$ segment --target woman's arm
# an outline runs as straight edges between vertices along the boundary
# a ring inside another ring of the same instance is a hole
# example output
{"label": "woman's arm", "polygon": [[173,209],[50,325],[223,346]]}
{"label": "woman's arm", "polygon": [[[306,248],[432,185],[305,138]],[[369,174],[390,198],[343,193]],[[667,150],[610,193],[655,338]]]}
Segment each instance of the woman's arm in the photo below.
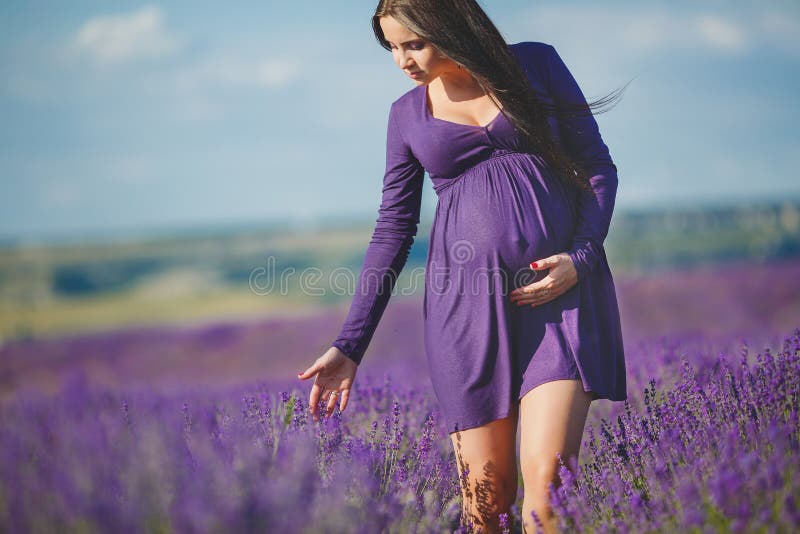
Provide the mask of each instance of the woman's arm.
{"label": "woman's arm", "polygon": [[424,172],[424,168],[413,155],[400,130],[396,119],[397,109],[396,102],[390,108],[387,128],[386,167],[383,182],[382,200],[376,225],[368,247],[349,312],[339,335],[332,345],[338,348],[358,365],[361,361],[387,305],[398,276],[405,265],[416,234],[419,221]]}
{"label": "woman's arm", "polygon": [[[593,192],[581,191],[578,196],[578,222],[571,249],[567,252],[573,262],[580,280],[595,267],[601,249],[608,232],[614,207],[618,183],[617,168],[610,156],[608,148],[603,141],[595,118],[591,115],[586,114],[581,116],[558,116],[559,131],[565,147],[569,154],[588,171]],[[561,104],[586,104],[586,100],[576,81],[553,46],[548,44],[547,66],[549,91],[555,102]]]}

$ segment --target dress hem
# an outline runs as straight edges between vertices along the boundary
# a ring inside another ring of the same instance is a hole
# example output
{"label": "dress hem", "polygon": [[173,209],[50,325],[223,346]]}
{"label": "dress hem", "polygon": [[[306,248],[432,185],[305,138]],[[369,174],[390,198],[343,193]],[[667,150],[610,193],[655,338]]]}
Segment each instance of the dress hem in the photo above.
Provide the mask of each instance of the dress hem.
{"label": "dress hem", "polygon": [[[448,435],[484,426],[492,422],[508,418],[518,406],[522,398],[533,389],[538,386],[548,382],[560,380],[581,380],[577,378],[555,376],[543,380],[527,388],[518,398],[516,402],[516,406],[512,406],[506,411],[497,412],[485,418],[473,419],[471,423],[463,425],[460,424],[463,420],[456,421],[454,425],[449,426],[447,430]],[[622,396],[611,393],[603,393],[583,387],[585,392],[594,394],[590,402],[603,399],[615,402],[622,402],[628,399],[627,394]]]}

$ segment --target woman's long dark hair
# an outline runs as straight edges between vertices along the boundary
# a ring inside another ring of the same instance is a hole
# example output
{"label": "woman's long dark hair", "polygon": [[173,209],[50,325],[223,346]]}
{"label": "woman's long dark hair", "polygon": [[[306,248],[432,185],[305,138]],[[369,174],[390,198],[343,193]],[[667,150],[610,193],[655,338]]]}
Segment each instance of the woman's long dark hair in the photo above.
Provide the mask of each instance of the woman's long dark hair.
{"label": "woman's long dark hair", "polygon": [[380,0],[372,19],[373,32],[383,48],[392,50],[379,24],[380,17],[391,16],[408,29],[434,45],[443,54],[468,70],[491,100],[502,102],[502,111],[512,122],[522,136],[523,150],[540,154],[562,181],[585,191],[592,191],[588,172],[570,157],[556,142],[547,119],[549,113],[563,117],[593,114],[592,110],[612,101],[623,88],[591,103],[572,103],[568,105],[549,105],[538,98],[502,35],[475,0]]}

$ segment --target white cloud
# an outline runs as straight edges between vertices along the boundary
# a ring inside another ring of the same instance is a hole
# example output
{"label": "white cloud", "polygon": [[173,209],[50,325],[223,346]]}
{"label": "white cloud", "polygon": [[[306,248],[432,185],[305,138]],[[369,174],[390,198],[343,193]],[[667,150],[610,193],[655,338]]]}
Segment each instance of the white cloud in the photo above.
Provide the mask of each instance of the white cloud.
{"label": "white cloud", "polygon": [[286,59],[271,59],[261,63],[256,69],[256,80],[262,85],[269,87],[283,86],[293,79],[300,70],[297,62]]}
{"label": "white cloud", "polygon": [[760,47],[777,48],[795,55],[800,55],[800,19],[795,11],[787,10],[767,9],[758,4],[753,6],[722,13],[695,10],[669,10],[662,6],[555,5],[529,8],[517,19],[528,34],[534,27],[539,40],[561,43],[590,43],[597,54],[603,55],[604,50],[626,50],[633,54],[651,54],[657,51],[682,51],[730,54],[743,54]]}
{"label": "white cloud", "polygon": [[164,25],[164,15],[162,10],[155,6],[145,6],[136,11],[124,14],[97,16],[90,19],[80,28],[74,38],[73,44],[76,49],[103,63],[117,63],[139,58],[167,56],[180,47],[179,40],[168,32]]}
{"label": "white cloud", "polygon": [[739,26],[734,22],[718,16],[708,15],[700,15],[695,20],[695,30],[700,39],[705,41],[707,45],[719,50],[725,50],[733,52],[737,52],[749,48],[749,43],[745,28]]}
{"label": "white cloud", "polygon": [[292,81],[300,71],[299,61],[287,58],[255,59],[229,55],[216,55],[207,57],[196,63],[177,71],[174,76],[174,87],[180,90],[193,90],[199,88],[206,87],[210,84],[228,87],[263,87],[272,88],[284,86]]}

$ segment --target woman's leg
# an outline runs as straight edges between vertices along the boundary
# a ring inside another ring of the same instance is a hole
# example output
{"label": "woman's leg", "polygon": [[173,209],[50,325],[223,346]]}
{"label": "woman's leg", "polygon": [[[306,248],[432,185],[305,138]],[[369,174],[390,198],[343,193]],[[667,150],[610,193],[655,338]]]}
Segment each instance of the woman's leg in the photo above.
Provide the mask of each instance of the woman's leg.
{"label": "woman's leg", "polygon": [[556,487],[561,484],[557,475],[558,463],[556,453],[560,452],[567,465],[570,457],[578,457],[585,423],[593,393],[584,391],[580,380],[555,380],[537,386],[523,396],[520,402],[520,464],[523,476],[524,496],[522,511],[524,533],[531,534],[536,532],[536,525],[531,516],[531,510],[535,512],[544,525],[546,534],[558,532],[549,504],[548,485],[551,481]]}
{"label": "woman's leg", "polygon": [[[515,404],[511,414],[506,418],[493,421],[483,426],[451,433],[450,437],[455,451],[462,491],[462,524],[466,525],[470,520],[474,523],[475,532],[490,533],[499,533],[499,513],[508,513],[510,522],[510,508],[516,501],[518,482],[516,447],[516,435],[519,407]],[[468,466],[469,472],[465,481],[464,472]]]}

